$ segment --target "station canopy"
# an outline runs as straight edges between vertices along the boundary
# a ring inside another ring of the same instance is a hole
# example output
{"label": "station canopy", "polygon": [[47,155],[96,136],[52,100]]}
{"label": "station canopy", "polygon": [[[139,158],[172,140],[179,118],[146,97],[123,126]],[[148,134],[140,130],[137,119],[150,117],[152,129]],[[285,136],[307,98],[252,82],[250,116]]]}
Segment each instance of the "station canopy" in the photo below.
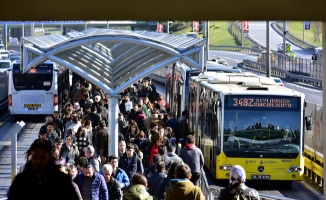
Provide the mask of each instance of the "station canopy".
{"label": "station canopy", "polygon": [[140,79],[149,75],[160,68],[170,65],[179,61],[193,68],[203,71],[204,65],[204,48],[206,43],[205,39],[194,38],[183,35],[174,35],[170,34],[144,31],[129,31],[105,29],[99,29],[93,28],[81,32],[73,31],[68,33],[64,36],[59,34],[54,34],[37,37],[35,36],[27,37],[23,37],[21,45],[22,51],[22,67],[24,72],[47,60],[51,60],[56,63],[69,69],[101,88],[110,95],[116,95]]}

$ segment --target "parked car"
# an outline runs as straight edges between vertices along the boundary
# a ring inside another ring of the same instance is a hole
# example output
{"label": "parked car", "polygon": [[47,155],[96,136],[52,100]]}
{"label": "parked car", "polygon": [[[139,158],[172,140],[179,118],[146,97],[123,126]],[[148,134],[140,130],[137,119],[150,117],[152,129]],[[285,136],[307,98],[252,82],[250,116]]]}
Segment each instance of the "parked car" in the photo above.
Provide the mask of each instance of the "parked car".
{"label": "parked car", "polygon": [[276,84],[276,85],[280,86],[284,86],[284,84],[280,78],[276,77],[272,77]]}

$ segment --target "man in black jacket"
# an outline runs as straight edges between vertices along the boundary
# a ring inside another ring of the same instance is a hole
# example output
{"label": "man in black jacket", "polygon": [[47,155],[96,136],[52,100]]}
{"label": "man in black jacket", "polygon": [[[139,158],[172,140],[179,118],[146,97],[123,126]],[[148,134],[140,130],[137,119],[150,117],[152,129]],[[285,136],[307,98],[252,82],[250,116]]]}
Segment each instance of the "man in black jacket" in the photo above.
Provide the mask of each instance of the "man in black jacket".
{"label": "man in black jacket", "polygon": [[105,164],[104,166],[103,164],[102,172],[107,186],[110,199],[115,200],[122,200],[122,193],[119,182],[112,176],[113,169],[111,165],[109,164]]}
{"label": "man in black jacket", "polygon": [[222,189],[220,193],[219,192],[218,200],[226,200],[233,199],[237,195],[242,195],[251,200],[260,200],[260,197],[258,192],[253,188],[251,188],[245,185],[246,175],[245,170],[240,165],[236,165],[231,168],[230,173],[230,179],[229,181],[230,185],[227,189]]}
{"label": "man in black jacket", "polygon": [[143,166],[141,160],[134,151],[134,146],[132,143],[128,143],[126,147],[126,153],[124,153],[122,157],[119,158],[119,162],[118,166],[126,172],[129,178],[130,180],[134,174],[137,173],[143,174],[144,171]]}
{"label": "man in black jacket", "polygon": [[50,141],[38,139],[36,139],[32,144],[26,154],[31,155],[31,160],[27,163],[24,171],[16,176],[10,188],[8,195],[8,200],[24,199],[43,200],[55,200],[59,199],[64,200],[77,200],[79,199],[75,190],[72,185],[71,180],[69,176],[59,171],[52,161],[51,156],[52,145]]}

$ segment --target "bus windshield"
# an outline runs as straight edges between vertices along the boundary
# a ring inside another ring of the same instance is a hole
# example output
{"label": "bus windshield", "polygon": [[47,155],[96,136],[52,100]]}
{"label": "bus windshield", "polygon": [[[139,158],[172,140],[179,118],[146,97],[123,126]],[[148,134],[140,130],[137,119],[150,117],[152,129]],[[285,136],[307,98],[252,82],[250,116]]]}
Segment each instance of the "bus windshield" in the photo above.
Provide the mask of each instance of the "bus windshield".
{"label": "bus windshield", "polygon": [[48,91],[51,89],[53,80],[53,65],[51,64],[45,64],[45,63],[35,68],[32,68],[27,72],[23,74],[19,64],[14,64],[13,67],[13,81],[14,87],[16,91],[25,90],[43,90]]}
{"label": "bus windshield", "polygon": [[300,151],[300,145],[301,135],[300,131],[301,123],[301,115],[299,109],[288,110],[280,109],[264,109],[225,109],[224,114],[224,141],[223,146],[224,152],[227,156],[232,157],[274,158],[281,157],[287,157],[289,158],[297,156]]}

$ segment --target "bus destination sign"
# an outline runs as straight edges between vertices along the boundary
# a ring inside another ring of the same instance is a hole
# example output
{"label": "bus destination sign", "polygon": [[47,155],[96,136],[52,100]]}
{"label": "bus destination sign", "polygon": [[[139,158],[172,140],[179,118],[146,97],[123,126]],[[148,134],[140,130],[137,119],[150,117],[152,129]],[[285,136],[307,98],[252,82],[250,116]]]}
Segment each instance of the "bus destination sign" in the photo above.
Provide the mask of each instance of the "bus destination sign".
{"label": "bus destination sign", "polygon": [[278,108],[293,109],[297,109],[299,104],[298,101],[300,98],[295,97],[279,96],[258,96],[250,95],[252,96],[236,95],[229,95],[225,97],[226,99],[226,106],[230,108],[235,108],[239,107],[244,108]]}

